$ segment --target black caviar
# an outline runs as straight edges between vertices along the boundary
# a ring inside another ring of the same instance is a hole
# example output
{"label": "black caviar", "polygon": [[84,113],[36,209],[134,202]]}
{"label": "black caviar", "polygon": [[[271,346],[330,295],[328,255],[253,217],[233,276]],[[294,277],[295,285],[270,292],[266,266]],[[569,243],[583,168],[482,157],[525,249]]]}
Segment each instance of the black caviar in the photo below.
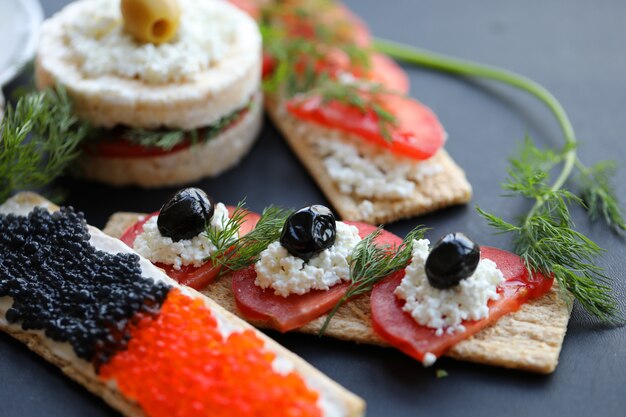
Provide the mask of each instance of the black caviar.
{"label": "black caviar", "polygon": [[59,342],[69,342],[78,356],[94,363],[97,367],[106,362],[118,351],[124,349],[130,337],[128,325],[139,319],[138,313],[153,315],[158,312],[170,289],[166,284],[142,278],[138,255],[125,253],[112,254],[97,250],[89,243],[90,236],[82,213],[77,213],[71,208],[64,208],[52,214],[42,208],[37,208],[27,216],[0,215],[0,297],[8,296],[13,298],[13,304],[6,314],[6,319],[11,323],[19,323],[24,330],[44,330],[47,337]]}

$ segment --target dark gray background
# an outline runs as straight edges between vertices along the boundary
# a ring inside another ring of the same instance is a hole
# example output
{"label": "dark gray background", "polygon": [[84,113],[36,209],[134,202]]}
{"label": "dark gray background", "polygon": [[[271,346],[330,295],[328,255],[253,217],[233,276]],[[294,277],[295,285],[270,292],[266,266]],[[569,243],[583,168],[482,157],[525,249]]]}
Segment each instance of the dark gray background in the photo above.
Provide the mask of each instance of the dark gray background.
{"label": "dark gray background", "polygon": [[[541,82],[559,98],[568,111],[581,142],[580,157],[588,163],[613,157],[623,164],[626,151],[626,1],[549,0],[463,1],[401,1],[351,0],[346,2],[369,23],[374,35],[512,69]],[[298,335],[270,335],[367,401],[370,416],[454,416],[458,415],[495,416],[624,416],[626,412],[626,329],[599,329],[576,306],[556,372],[550,376],[541,376],[442,359],[430,370],[396,351]],[[502,86],[456,78],[408,67],[413,94],[436,111],[451,137],[446,148],[466,171],[476,193],[472,204],[388,226],[390,230],[401,235],[420,222],[432,227],[431,239],[451,231],[464,231],[481,243],[510,248],[507,238],[495,236],[474,211],[474,204],[509,217],[523,213],[528,206],[520,200],[501,198],[498,186],[505,177],[506,159],[526,132],[545,145],[561,144],[560,132],[548,111],[527,95]],[[116,416],[114,411],[8,336],[0,335],[0,417],[60,416]],[[199,183],[218,200],[235,204],[244,195],[252,208],[258,210],[271,203],[294,207],[326,201],[314,182],[303,170],[273,127],[268,124],[254,149],[241,166],[219,178]],[[147,191],[135,189],[115,189],[73,181],[67,202],[84,211],[90,223],[102,227],[110,214],[119,210],[154,211],[174,189]],[[625,242],[598,225],[591,225],[580,210],[573,210],[580,229],[610,251],[598,262],[616,282],[616,291],[624,309],[626,257]],[[625,170],[620,172],[616,181],[619,197],[626,202]],[[48,16],[67,1],[44,1]],[[450,375],[444,379],[435,378],[435,369],[445,369]]]}

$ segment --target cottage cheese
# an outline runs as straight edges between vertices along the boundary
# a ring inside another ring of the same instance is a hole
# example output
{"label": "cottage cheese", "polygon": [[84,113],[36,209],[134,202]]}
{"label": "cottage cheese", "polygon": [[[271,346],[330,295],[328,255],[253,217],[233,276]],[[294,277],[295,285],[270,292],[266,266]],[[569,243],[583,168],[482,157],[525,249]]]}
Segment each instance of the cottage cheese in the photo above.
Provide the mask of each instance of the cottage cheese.
{"label": "cottage cheese", "polygon": [[409,314],[421,325],[437,329],[436,334],[440,336],[446,333],[450,334],[466,330],[461,323],[465,320],[478,320],[489,317],[488,302],[500,298],[496,288],[504,279],[503,275],[494,262],[487,259],[481,259],[476,270],[473,275],[466,279],[462,280],[458,286],[448,289],[440,290],[431,286],[428,281],[425,271],[425,264],[429,251],[429,241],[425,239],[414,242],[411,264],[407,267],[405,276],[394,292],[399,299],[407,301],[402,309]]}
{"label": "cottage cheese", "polygon": [[327,290],[334,285],[350,278],[350,256],[354,248],[361,240],[358,230],[355,226],[348,225],[342,222],[336,222],[337,231],[335,242],[333,246],[321,252],[306,262],[299,258],[291,255],[278,241],[272,243],[261,254],[255,265],[257,277],[254,284],[263,288],[273,288],[275,294],[286,297],[292,294],[304,294],[314,290]]}
{"label": "cottage cheese", "polygon": [[115,75],[131,79],[138,78],[149,84],[158,84],[189,80],[193,80],[195,76],[212,66],[226,55],[234,39],[241,16],[233,7],[227,7],[220,1],[177,0],[181,8],[180,24],[176,35],[171,41],[158,45],[137,42],[134,37],[124,31],[119,0],[88,0],[91,4],[83,9],[83,15],[66,23],[64,30],[64,40],[73,59],[84,74],[90,77],[97,77],[107,75]]}
{"label": "cottage cheese", "polygon": [[[147,221],[143,227],[143,232],[137,236],[133,245],[134,249],[140,254],[154,263],[160,263],[172,265],[174,269],[179,270],[183,266],[191,265],[197,267],[203,265],[211,254],[216,251],[216,247],[210,242],[207,236],[203,232],[191,239],[186,239],[175,242],[170,237],[164,237],[160,232],[157,225],[158,216],[154,216]],[[228,210],[224,204],[218,203],[215,207],[215,211],[210,223],[210,227],[218,231],[223,230],[225,223],[229,217]]]}
{"label": "cottage cheese", "polygon": [[355,195],[364,198],[389,199],[401,199],[411,196],[419,183],[429,176],[435,175],[443,171],[443,166],[429,161],[421,162],[395,154],[388,150],[364,142],[348,141],[335,137],[317,137],[312,144],[321,158],[328,173],[342,193]]}

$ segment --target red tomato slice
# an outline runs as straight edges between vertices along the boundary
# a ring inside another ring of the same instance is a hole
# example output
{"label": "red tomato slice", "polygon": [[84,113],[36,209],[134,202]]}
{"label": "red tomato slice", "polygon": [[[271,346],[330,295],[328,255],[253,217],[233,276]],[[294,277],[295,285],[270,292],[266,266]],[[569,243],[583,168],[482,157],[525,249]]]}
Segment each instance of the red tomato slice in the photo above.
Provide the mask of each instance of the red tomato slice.
{"label": "red tomato slice", "polygon": [[490,302],[489,307],[490,314],[488,318],[477,321],[463,323],[466,331],[437,336],[434,329],[419,325],[410,315],[402,310],[404,302],[396,297],[394,292],[404,276],[404,271],[400,271],[380,282],[374,287],[371,297],[371,305],[373,328],[387,342],[413,358],[422,361],[428,351],[438,357],[460,341],[467,338],[495,322],[504,315],[518,310],[526,301],[546,294],[552,286],[554,280],[537,273],[534,277],[530,276],[522,260],[515,254],[491,247],[481,247],[481,257],[494,261],[502,271],[506,281],[500,285],[499,292],[501,296],[498,300]]}
{"label": "red tomato slice", "polygon": [[[237,306],[246,319],[258,322],[282,332],[286,332],[298,328],[319,317],[333,308],[345,293],[349,285],[346,281],[336,285],[327,290],[315,290],[303,295],[291,295],[287,297],[276,295],[272,289],[264,289],[255,285],[256,273],[253,265],[246,269],[234,272],[232,276],[232,287]],[[376,241],[382,245],[398,245],[402,242],[400,238],[384,230]],[[375,231],[377,227],[357,222],[345,222],[357,227],[362,238]]]}
{"label": "red tomato slice", "polygon": [[371,68],[369,72],[366,76],[369,80],[381,84],[391,91],[405,95],[409,93],[410,87],[410,82],[406,73],[395,61],[383,54],[378,53],[371,55]]}
{"label": "red tomato slice", "polygon": [[[87,153],[93,156],[108,158],[140,158],[166,155],[174,153],[190,147],[192,143],[191,139],[186,139],[181,143],[167,150],[157,147],[147,147],[137,144],[132,143],[122,137],[123,129],[120,128],[109,131],[110,137],[102,138],[104,139],[94,143],[89,143],[83,148]],[[248,110],[243,108],[232,121],[229,125],[223,127],[220,134],[232,127],[241,121]],[[205,129],[198,129],[199,135],[204,134]]]}
{"label": "red tomato slice", "polygon": [[[162,269],[173,279],[179,283],[193,288],[198,290],[203,288],[210,284],[217,276],[220,270],[219,266],[215,266],[210,261],[199,267],[191,266],[184,266],[179,270],[174,269],[171,265],[159,263],[154,264]],[[120,238],[120,240],[132,248],[135,240],[138,235],[143,232],[143,225],[151,218],[160,214],[156,212],[147,216],[128,228]],[[255,228],[260,216],[253,212],[248,212],[245,221],[242,225],[240,231],[240,235],[245,235]],[[230,215],[232,215],[236,207],[227,206]]]}
{"label": "red tomato slice", "polygon": [[261,16],[261,11],[262,7],[265,2],[257,0],[228,0],[228,2],[232,4],[248,14],[255,20],[259,20]]}
{"label": "red tomato slice", "polygon": [[[381,84],[387,89],[395,93],[406,95],[410,89],[410,84],[409,79],[405,71],[397,64],[393,60],[382,54],[374,54],[370,56],[370,68],[366,70],[353,66],[348,55],[344,52],[338,49],[332,49],[326,54],[323,59],[315,63],[314,68],[316,73],[324,73],[330,77],[335,79],[343,73],[349,73],[358,78]],[[271,59],[271,57],[267,57],[267,62],[264,61],[264,74],[266,75],[272,72],[274,63]],[[295,68],[300,74],[304,73],[306,68],[306,56]]]}
{"label": "red tomato slice", "polygon": [[415,100],[395,95],[387,95],[379,98],[380,104],[389,112],[395,116],[396,124],[390,130],[391,141],[386,140],[380,130],[379,118],[373,110],[362,112],[359,108],[337,101],[332,101],[324,103],[321,97],[316,96],[304,98],[296,97],[287,102],[287,108],[290,113],[303,120],[310,121],[334,129],[357,135],[364,139],[398,154],[419,160],[427,159],[434,155],[443,145],[445,141],[445,132],[434,113],[427,107]]}

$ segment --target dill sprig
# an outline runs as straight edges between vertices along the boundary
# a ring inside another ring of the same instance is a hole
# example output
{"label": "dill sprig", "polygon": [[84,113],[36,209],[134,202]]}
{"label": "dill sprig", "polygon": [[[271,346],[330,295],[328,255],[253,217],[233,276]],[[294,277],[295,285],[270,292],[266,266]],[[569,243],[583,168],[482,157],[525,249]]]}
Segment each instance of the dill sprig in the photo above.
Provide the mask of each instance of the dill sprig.
{"label": "dill sprig", "polygon": [[216,249],[209,259],[213,262],[216,262],[217,256],[215,253],[223,254],[227,252],[239,237],[239,232],[242,225],[245,222],[248,211],[245,207],[245,199],[238,203],[231,216],[222,218],[221,229],[214,228],[209,224],[206,225],[205,230],[205,234],[208,239],[216,248]]}
{"label": "dill sprig", "polygon": [[[530,272],[537,270],[548,275],[553,273],[561,288],[570,292],[590,314],[605,322],[614,323],[623,320],[623,315],[618,308],[607,278],[593,262],[602,251],[594,242],[576,230],[567,205],[585,202],[588,213],[592,219],[603,218],[607,224],[615,229],[624,230],[624,218],[610,182],[612,162],[604,162],[591,168],[585,167],[577,157],[577,139],[572,125],[562,105],[550,91],[532,80],[519,74],[495,67],[449,57],[425,50],[378,39],[374,42],[377,49],[398,60],[456,75],[483,78],[507,84],[535,96],[553,113],[563,133],[565,143],[559,150],[547,151],[538,149],[528,139],[522,148],[521,157],[511,160],[510,177],[503,187],[513,194],[534,200],[534,204],[524,218],[515,224],[479,209],[479,213],[499,232],[512,234],[516,251],[525,262]],[[575,167],[579,169],[582,186],[582,199],[563,188],[572,175]],[[550,184],[550,170],[558,166],[560,170],[555,180]]]}
{"label": "dill sprig", "polygon": [[385,88],[382,84],[365,82],[357,80],[352,81],[325,79],[320,85],[306,93],[305,96],[314,95],[320,96],[324,104],[335,101],[347,104],[357,109],[362,113],[373,113],[376,117],[379,130],[384,139],[391,143],[392,140],[391,131],[396,125],[397,121],[395,115],[384,108],[380,103],[382,95],[397,94]]}
{"label": "dill sprig", "polygon": [[586,167],[577,160],[577,166],[580,172],[579,179],[581,186],[581,196],[585,204],[586,209],[590,217],[593,221],[602,220],[611,228],[615,231],[622,232],[626,231],[626,223],[614,190],[611,181],[616,172],[616,163],[613,161],[602,161],[590,167]]}
{"label": "dill sprig", "polygon": [[203,128],[190,130],[170,129],[151,130],[139,128],[131,128],[124,131],[122,137],[132,143],[146,147],[159,148],[168,151],[179,145],[189,142],[193,145],[209,141],[217,136],[237,120],[241,116],[242,112],[250,109],[253,104],[251,102],[245,106],[223,117],[211,125]]}
{"label": "dill sprig", "polygon": [[422,239],[427,229],[422,226],[418,226],[408,233],[399,246],[380,245],[375,242],[382,232],[382,226],[357,243],[350,256],[350,284],[346,292],[329,313],[319,332],[320,337],[325,332],[336,312],[343,304],[354,297],[371,292],[375,284],[391,274],[405,268],[411,260],[414,240]]}
{"label": "dill sprig", "polygon": [[74,114],[72,102],[64,88],[58,87],[38,92],[29,92],[19,98],[15,106],[8,105],[0,126],[0,203],[17,190],[43,187],[62,174],[65,170],[80,154],[80,146],[90,129],[88,124],[80,121]]}
{"label": "dill sprig", "polygon": [[610,281],[594,263],[595,258],[604,251],[595,242],[576,230],[568,207],[573,204],[583,204],[583,200],[569,191],[560,187],[555,189],[549,185],[549,171],[563,160],[563,154],[550,150],[542,150],[535,146],[530,139],[526,138],[516,159],[512,157],[508,180],[503,185],[504,189],[510,191],[512,195],[520,195],[540,202],[527,215],[516,223],[512,223],[478,208],[478,212],[499,232],[512,234],[515,251],[524,261],[529,271],[538,271],[547,276],[554,276],[561,290],[574,296],[588,312],[605,322],[611,323],[620,320],[620,313],[610,285]]}
{"label": "dill sprig", "polygon": [[[210,240],[219,248],[210,256],[213,263],[221,266],[221,270],[220,275],[222,275],[245,268],[255,263],[258,259],[261,252],[267,248],[269,244],[279,239],[282,229],[287,218],[292,211],[278,207],[270,206],[264,210],[255,228],[244,236],[240,236],[228,245],[222,237],[221,244],[219,239]],[[246,211],[242,205],[226,223],[222,236],[232,235],[235,230],[239,231],[239,228],[245,219]]]}

